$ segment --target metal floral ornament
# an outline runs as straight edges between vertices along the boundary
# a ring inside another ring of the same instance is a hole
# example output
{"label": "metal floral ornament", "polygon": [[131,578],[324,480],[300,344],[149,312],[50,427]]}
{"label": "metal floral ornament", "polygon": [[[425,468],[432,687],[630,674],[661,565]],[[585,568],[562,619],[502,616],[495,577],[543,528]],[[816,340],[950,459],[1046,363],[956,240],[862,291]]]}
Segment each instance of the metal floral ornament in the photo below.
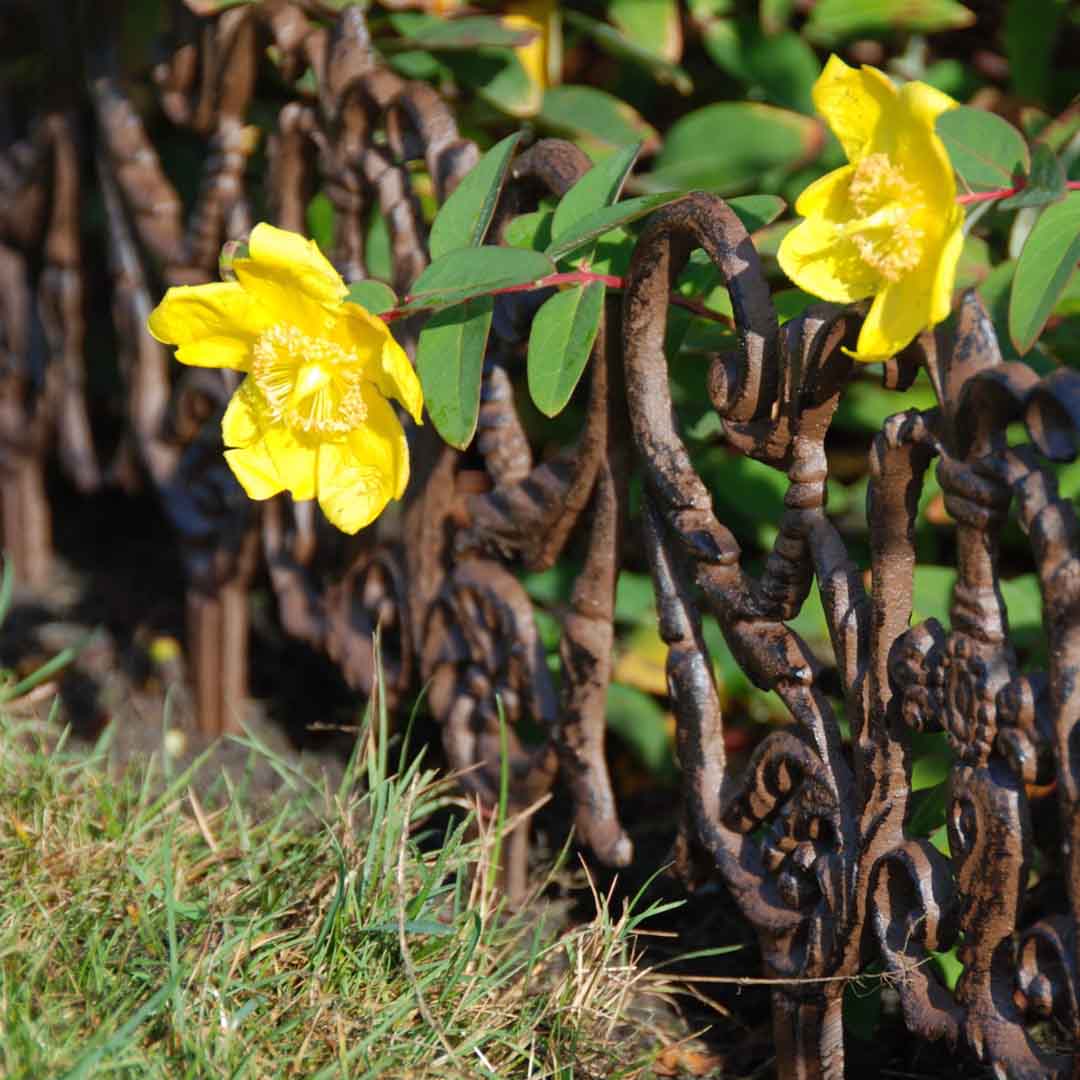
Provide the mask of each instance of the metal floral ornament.
{"label": "metal floral ornament", "polygon": [[222,426],[228,464],[250,498],[262,501],[286,490],[297,500],[316,498],[330,522],[346,533],[354,533],[376,519],[391,498],[401,498],[409,479],[409,456],[404,430],[387,398],[396,398],[419,424],[423,402],[420,384],[409,360],[384,323],[357,304],[348,301],[345,282],[312,241],[264,223],[252,229],[246,254],[231,261],[235,281],[170,288],[147,322],[151,333],[160,342],[177,346],[177,360],[193,366],[231,368],[247,374],[225,411]]}
{"label": "metal floral ornament", "polygon": [[957,102],[922,82],[909,82],[898,90],[881,71],[865,65],[858,71],[832,55],[813,89],[814,103],[842,145],[850,163],[813,182],[797,200],[795,210],[806,219],[786,236],[779,250],[780,267],[803,290],[831,302],[848,303],[874,297],[853,354],[860,361],[883,361],[903,349],[918,333],[948,317],[962,240],[963,209],[957,205],[954,172],[946,151],[934,128],[936,119]]}

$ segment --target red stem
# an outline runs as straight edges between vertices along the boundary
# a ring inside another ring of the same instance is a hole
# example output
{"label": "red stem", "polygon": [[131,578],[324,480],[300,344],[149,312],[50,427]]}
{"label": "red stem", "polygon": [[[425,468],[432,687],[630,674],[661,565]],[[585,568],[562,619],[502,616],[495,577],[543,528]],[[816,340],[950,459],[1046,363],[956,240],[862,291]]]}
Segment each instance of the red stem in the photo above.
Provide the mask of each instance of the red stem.
{"label": "red stem", "polygon": [[[623,289],[625,280],[618,276],[599,274],[586,270],[576,270],[551,274],[534,281],[495,289],[478,295],[498,295],[528,291],[567,284],[589,284],[595,282],[600,282],[614,289]],[[678,296],[671,296],[671,305],[683,307],[702,317],[730,324],[730,318],[708,308],[696,301]],[[394,308],[380,314],[379,318],[387,323],[416,313],[423,308]],[[412,298],[406,298],[407,302]]]}
{"label": "red stem", "polygon": [[[967,205],[1004,199],[1017,194],[1025,189],[1026,184],[1022,183],[1017,186],[989,191],[965,194],[957,196],[956,202],[961,205]],[[1080,190],[1080,181],[1068,181],[1065,186],[1069,190]]]}
{"label": "red stem", "polygon": [[[619,276],[598,274],[586,269],[554,273],[531,282],[494,289],[476,295],[497,295],[530,291],[546,287],[601,282],[613,289],[623,289],[625,280]],[[1001,200],[1017,194],[1025,189],[1025,182],[1012,187],[982,192],[971,192],[956,196],[957,205],[968,205]],[[702,317],[730,324],[729,318],[706,307],[698,301],[674,295],[670,299],[671,304],[688,310]],[[393,308],[378,316],[386,323],[417,313],[422,307]],[[1066,181],[1067,190],[1080,190],[1080,181]]]}

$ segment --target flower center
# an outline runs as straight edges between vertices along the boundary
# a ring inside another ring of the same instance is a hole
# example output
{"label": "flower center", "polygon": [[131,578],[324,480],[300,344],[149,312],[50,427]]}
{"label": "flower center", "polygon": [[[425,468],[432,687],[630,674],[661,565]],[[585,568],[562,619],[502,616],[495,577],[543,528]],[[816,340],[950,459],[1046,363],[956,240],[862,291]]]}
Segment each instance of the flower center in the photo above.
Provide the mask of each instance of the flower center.
{"label": "flower center", "polygon": [[261,334],[254,346],[251,371],[255,384],[263,394],[272,420],[284,423],[295,432],[304,434],[335,435],[353,431],[367,419],[367,409],[360,390],[364,375],[364,365],[357,352],[323,338],[309,336],[290,324],[277,324]]}
{"label": "flower center", "polygon": [[889,282],[895,282],[921,262],[924,231],[913,222],[916,213],[923,208],[923,199],[918,187],[905,177],[901,168],[890,160],[887,154],[878,152],[863,158],[857,165],[849,187],[849,200],[854,213],[853,219],[844,226],[844,232],[854,244],[862,260]]}

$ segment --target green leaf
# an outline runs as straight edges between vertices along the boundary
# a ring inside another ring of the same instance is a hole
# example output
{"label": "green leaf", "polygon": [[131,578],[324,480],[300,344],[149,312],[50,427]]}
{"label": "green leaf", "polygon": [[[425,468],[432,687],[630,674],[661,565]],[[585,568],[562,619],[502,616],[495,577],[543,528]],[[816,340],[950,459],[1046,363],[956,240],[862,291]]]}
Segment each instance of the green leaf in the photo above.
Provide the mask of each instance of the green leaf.
{"label": "green leaf", "polygon": [[389,281],[394,280],[394,269],[391,242],[387,221],[377,205],[372,208],[368,220],[364,245],[365,264],[369,277]]}
{"label": "green leaf", "polygon": [[821,71],[821,65],[810,45],[797,33],[790,30],[775,34],[766,34],[758,22],[750,18],[734,18],[720,13],[727,8],[721,0],[690,0],[691,16],[700,29],[705,50],[719,68],[764,97],[769,103],[813,115],[812,87]]}
{"label": "green leaf", "polygon": [[664,711],[655,698],[637,689],[617,683],[608,685],[606,710],[608,728],[626,741],[641,762],[648,768],[659,773],[671,773],[674,768],[669,740],[667,736]]}
{"label": "green leaf", "polygon": [[1060,297],[1054,313],[1062,317],[1069,317],[1080,315],[1080,274],[1074,274]]}
{"label": "green leaf", "polygon": [[1059,23],[1067,5],[1061,0],[1010,0],[1007,6],[1002,33],[1008,64],[1009,75],[1013,90],[1017,97],[1031,101],[1046,102],[1050,96],[1054,69],[1052,57],[1057,40]]}
{"label": "green leaf", "polygon": [[797,0],[760,0],[759,11],[759,20],[763,31],[768,35],[777,35],[786,29],[793,15]]}
{"label": "green leaf", "polygon": [[[686,192],[665,192],[631,199],[597,210],[576,222],[564,235],[556,237],[546,251],[548,256],[556,260],[560,259],[618,226],[634,221],[673,201],[685,197]],[[768,195],[756,195],[728,200],[728,205],[751,233],[783,213],[785,204],[779,197]]]}
{"label": "green leaf", "polygon": [[1040,125],[1037,130],[1031,133],[1057,153],[1062,153],[1080,131],[1080,111],[1067,107],[1060,114],[1051,119],[1047,118],[1045,125]]}
{"label": "green leaf", "polygon": [[433,315],[420,335],[417,352],[417,367],[428,412],[440,436],[451,445],[461,449],[467,447],[475,432],[478,416],[482,370],[494,305],[492,297],[476,297]]}
{"label": "green leaf", "polygon": [[307,206],[305,213],[307,231],[309,236],[315,240],[321,251],[328,252],[332,251],[335,216],[335,211],[333,205],[325,193],[321,191],[316,193]]}
{"label": "green leaf", "polygon": [[[939,952],[932,950],[928,950],[936,962],[944,982],[950,991],[954,991],[960,976],[963,972],[964,966],[957,956],[957,949],[954,948],[944,952]],[[948,849],[942,853],[949,855]],[[940,850],[941,845],[934,843]]]}
{"label": "green leaf", "polygon": [[588,249],[589,267],[594,273],[623,277],[628,273],[634,245],[636,240],[628,231],[620,227],[616,227],[600,237],[593,248]]}
{"label": "green leaf", "polygon": [[754,233],[776,220],[785,211],[787,203],[777,195],[761,194],[759,195],[748,195],[725,200],[729,208],[734,212],[748,232]]}
{"label": "green leaf", "polygon": [[564,235],[556,236],[545,252],[548,257],[558,260],[615,228],[644,216],[660,207],[683,197],[686,192],[668,192],[634,198],[595,211],[576,222]]}
{"label": "green leaf", "polygon": [[559,292],[546,301],[535,315],[529,338],[527,368],[529,390],[535,405],[548,417],[557,415],[567,404],[583,372],[596,338],[602,313],[606,288],[602,282],[593,282],[587,285],[577,285]]}
{"label": "green leaf", "polygon": [[[478,15],[448,19],[417,12],[398,12],[389,14],[389,22],[396,32],[408,43],[408,47],[434,51],[472,49],[483,46],[516,48],[528,44],[536,34],[509,26],[499,17]],[[380,38],[379,47],[383,49],[394,44]]]}
{"label": "green leaf", "polygon": [[676,0],[610,0],[607,10],[608,18],[627,39],[643,50],[669,62],[677,62],[680,58],[683,46],[681,17]]}
{"label": "green leaf", "polygon": [[902,31],[927,33],[971,26],[975,21],[975,14],[962,4],[949,0],[816,0],[804,31],[810,39],[821,44],[829,44],[858,35]]}
{"label": "green leaf", "polygon": [[602,163],[595,165],[579,179],[560,201],[555,211],[551,232],[557,236],[567,231],[571,226],[590,212],[609,205],[617,198],[641,148],[639,144],[618,150]]}
{"label": "green leaf", "polygon": [[676,64],[661,58],[651,51],[637,44],[609,25],[568,7],[562,7],[561,12],[566,23],[587,34],[608,53],[617,59],[630,61],[646,68],[658,82],[672,85],[680,94],[687,95],[693,92],[693,83],[688,73]]}
{"label": "green leaf", "polygon": [[912,807],[906,831],[912,837],[928,837],[944,825],[948,803],[950,785],[948,779],[949,768],[947,763],[944,772],[945,779],[935,784],[925,785],[923,790],[912,800]]}
{"label": "green leaf", "polygon": [[812,117],[757,103],[720,103],[701,108],[681,118],[670,130],[653,172],[643,179],[648,190],[699,188],[723,194],[734,192],[758,183],[762,174],[777,169],[789,170],[813,158],[821,149],[824,139],[821,123]]}
{"label": "green leaf", "polygon": [[620,573],[616,589],[614,616],[616,621],[636,625],[647,623],[656,626],[656,604],[651,575],[624,571]]}
{"label": "green leaf", "polygon": [[502,237],[504,243],[511,246],[543,251],[550,243],[552,235],[552,223],[554,219],[554,210],[538,210],[516,216],[509,221],[503,230]]}
{"label": "green leaf", "polygon": [[956,274],[955,289],[962,290],[979,285],[990,274],[990,255],[989,246],[983,238],[968,234],[965,239]]}
{"label": "green leaf", "polygon": [[390,66],[398,73],[409,79],[420,80],[437,80],[446,75],[442,63],[431,53],[424,50],[411,49],[403,51],[390,53],[387,57]]}
{"label": "green leaf", "polygon": [[1066,196],[1066,178],[1063,168],[1052,150],[1044,143],[1038,142],[1033,145],[1030,172],[1021,191],[997,204],[999,209],[1006,210],[1045,206],[1061,201]]}
{"label": "green leaf", "polygon": [[381,282],[369,279],[354,282],[349,285],[348,290],[347,300],[364,308],[369,312],[377,315],[392,309],[397,305],[397,298],[393,290]]}
{"label": "green leaf", "polygon": [[1008,609],[1010,629],[1016,631],[1028,630],[1037,632],[1043,624],[1043,597],[1038,577],[1032,573],[1001,581],[1000,586],[1003,599]]}
{"label": "green leaf", "polygon": [[946,825],[942,825],[929,836],[929,840],[937,850],[947,857],[951,855]]}
{"label": "green leaf", "polygon": [[654,148],[659,142],[658,133],[630,106],[607,92],[588,86],[559,86],[547,89],[537,121],[544,127],[556,133],[577,137],[593,157],[618,147],[643,141]]}
{"label": "green leaf", "polygon": [[913,611],[911,620],[912,624],[933,617],[945,625],[949,625],[949,611],[953,588],[957,577],[956,571],[951,567],[935,565],[924,565],[915,567],[913,578]]}
{"label": "green leaf", "polygon": [[1069,194],[1063,201],[1050,206],[1042,213],[1028,237],[1016,267],[1009,307],[1009,334],[1019,354],[1026,353],[1036,341],[1080,259],[1080,190]]}
{"label": "green leaf", "polygon": [[1008,313],[1010,293],[1016,267],[1014,259],[996,265],[977,286],[977,290],[992,320],[1003,358],[1007,363],[1020,359],[1008,336]]}
{"label": "green leaf", "polygon": [[920,792],[947,782],[952,764],[951,754],[944,736],[935,733],[930,737],[940,744],[932,747],[928,752],[918,752],[912,768],[911,779],[911,792]]}
{"label": "green leaf", "polygon": [[452,73],[456,82],[474,89],[479,96],[501,112],[514,116],[523,117],[534,115],[542,103],[542,88],[532,81],[514,50],[503,48],[481,47],[469,50],[439,52],[438,57]]}
{"label": "green leaf", "polygon": [[469,298],[536,281],[556,271],[553,262],[543,253],[517,248],[487,246],[453,251],[432,262],[416,281],[409,299],[409,308],[443,307]]}
{"label": "green leaf", "polygon": [[[808,307],[820,302],[818,298],[796,288],[790,288],[776,291],[773,295],[773,301],[779,323],[782,325],[791,319],[802,315]],[[837,509],[830,500],[830,512]]]}
{"label": "green leaf", "polygon": [[945,111],[936,121],[936,129],[944,144],[954,168],[963,183],[972,191],[993,190],[1012,187],[1016,178],[1027,175],[1030,169],[1030,157],[1027,144],[1020,132],[998,115],[965,106]]}
{"label": "green leaf", "polygon": [[441,208],[432,224],[429,243],[432,261],[458,248],[474,247],[482,243],[496,206],[512,156],[521,137],[521,133],[517,132],[500,141],[485,154],[460,182]]}
{"label": "green leaf", "polygon": [[[837,429],[875,433],[880,430],[885,420],[897,411],[897,398],[894,392],[868,381],[859,381],[851,384],[849,392],[845,393],[837,410],[834,425]],[[932,409],[938,402],[926,378],[921,378],[906,392],[904,402],[906,407],[921,409]]]}

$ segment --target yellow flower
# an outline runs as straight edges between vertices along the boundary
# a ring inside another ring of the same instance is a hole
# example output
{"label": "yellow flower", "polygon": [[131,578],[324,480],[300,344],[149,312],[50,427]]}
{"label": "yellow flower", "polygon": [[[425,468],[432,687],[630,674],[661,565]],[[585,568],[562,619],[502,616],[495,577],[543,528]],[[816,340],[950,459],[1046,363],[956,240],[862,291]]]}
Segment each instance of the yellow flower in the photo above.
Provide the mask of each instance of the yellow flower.
{"label": "yellow flower", "polygon": [[[522,117],[535,116],[540,110],[547,87],[559,81],[562,61],[562,46],[561,23],[558,0],[506,0],[493,6],[501,12],[503,25],[513,30],[534,31],[535,35],[529,43],[512,49],[528,78],[528,95],[515,101],[502,100],[497,104],[511,115]],[[416,5],[442,18],[452,17],[466,8],[465,0],[420,0]]]}
{"label": "yellow flower", "polygon": [[933,127],[938,116],[956,105],[950,97],[921,82],[910,82],[897,90],[883,73],[867,65],[857,71],[833,55],[812,90],[815,104],[839,140],[850,163],[816,181],[801,194],[794,209],[806,219],[785,237],[778,254],[782,269],[802,290],[840,304],[874,297],[853,355],[860,361],[883,361],[898,352],[925,328],[943,320],[949,314],[957,264],[963,244],[963,209],[956,204],[955,179],[948,155]]}
{"label": "yellow flower", "polygon": [[403,428],[387,398],[394,397],[421,423],[422,389],[408,358],[382,321],[347,300],[346,284],[313,242],[263,223],[251,230],[247,254],[232,261],[236,281],[170,288],[147,322],[152,335],[163,343],[177,346],[177,360],[194,366],[234,368],[247,374],[228,405],[222,423],[227,462],[250,498],[262,500],[288,490],[296,500],[316,498],[330,522],[353,534],[376,518],[391,497],[401,498],[409,478],[408,450]]}
{"label": "yellow flower", "polygon": [[561,35],[557,0],[512,0],[504,5],[504,24],[512,29],[536,31],[536,35],[530,43],[514,50],[529,79],[531,91],[529,100],[514,110],[515,115],[534,115],[541,107],[545,90],[552,82],[557,80],[561,63]]}

